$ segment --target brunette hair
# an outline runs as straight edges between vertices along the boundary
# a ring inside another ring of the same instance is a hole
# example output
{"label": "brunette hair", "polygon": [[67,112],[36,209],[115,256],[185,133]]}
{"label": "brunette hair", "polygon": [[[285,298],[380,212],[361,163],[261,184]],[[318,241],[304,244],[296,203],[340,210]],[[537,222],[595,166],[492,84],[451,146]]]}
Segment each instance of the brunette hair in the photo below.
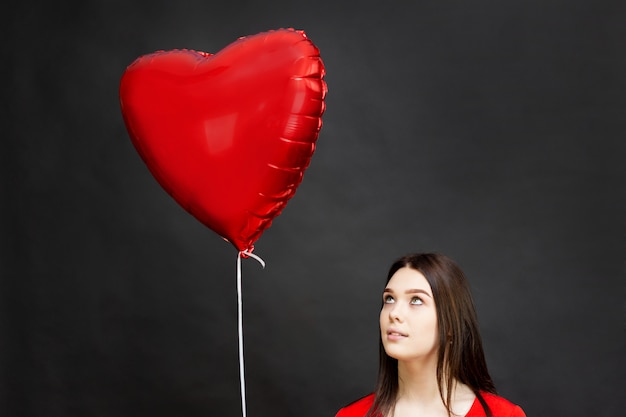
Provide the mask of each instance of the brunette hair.
{"label": "brunette hair", "polygon": [[[430,285],[435,303],[438,324],[439,340],[437,371],[437,381],[441,398],[448,411],[448,416],[452,415],[451,404],[452,389],[457,380],[470,387],[477,397],[488,417],[492,417],[492,413],[483,398],[480,392],[497,393],[487,368],[476,313],[469,286],[462,270],[452,259],[438,253],[409,254],[394,262],[388,271],[387,284],[398,269],[406,267],[416,270],[424,276]],[[398,391],[398,361],[387,355],[380,339],[379,344],[379,369],[374,402],[365,417],[387,417],[393,414]]]}

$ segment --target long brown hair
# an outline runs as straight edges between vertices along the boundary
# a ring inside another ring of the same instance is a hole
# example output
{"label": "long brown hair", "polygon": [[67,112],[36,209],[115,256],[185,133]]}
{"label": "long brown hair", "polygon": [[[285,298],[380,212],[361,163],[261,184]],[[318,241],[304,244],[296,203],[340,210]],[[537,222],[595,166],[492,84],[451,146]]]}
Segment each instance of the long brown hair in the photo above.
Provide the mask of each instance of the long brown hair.
{"label": "long brown hair", "polygon": [[[437,369],[437,380],[441,398],[448,411],[448,416],[452,415],[451,398],[454,384],[458,381],[470,387],[485,410],[488,417],[493,417],[491,412],[480,392],[496,393],[495,387],[487,369],[476,313],[469,286],[464,273],[454,261],[443,255],[435,253],[413,254],[402,257],[391,265],[387,278],[387,284],[398,269],[406,267],[419,271],[430,284],[435,302],[438,323],[439,343]],[[398,361],[387,355],[380,339],[379,344],[379,370],[374,403],[365,417],[389,417],[394,409],[398,391]]]}

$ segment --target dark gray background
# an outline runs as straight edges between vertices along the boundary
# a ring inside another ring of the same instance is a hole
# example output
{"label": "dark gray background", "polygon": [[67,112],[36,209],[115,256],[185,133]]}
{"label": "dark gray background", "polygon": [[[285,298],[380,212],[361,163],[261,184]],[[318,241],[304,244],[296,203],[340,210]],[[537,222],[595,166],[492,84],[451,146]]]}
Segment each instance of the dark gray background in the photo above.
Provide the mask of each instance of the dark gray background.
{"label": "dark gray background", "polygon": [[457,260],[469,276],[477,303],[489,366],[501,394],[522,405],[529,416],[623,416],[625,384],[625,257],[626,9],[623,2],[559,0],[507,1],[224,1],[121,1],[29,2],[3,1],[1,201],[0,415],[9,416],[240,416],[236,324],[235,249],[182,210],[156,183],[133,148],[123,125],[118,100],[118,82],[126,66],[139,56],[161,49],[189,48],[215,53],[239,37],[285,26],[303,29],[322,52],[330,90],[317,152],[294,199],[259,240],[255,251],[269,263],[264,271],[253,261],[244,262],[245,333],[249,416],[330,417],[341,406],[372,390],[376,375],[378,307],[386,270],[393,259],[410,251],[442,251]]}

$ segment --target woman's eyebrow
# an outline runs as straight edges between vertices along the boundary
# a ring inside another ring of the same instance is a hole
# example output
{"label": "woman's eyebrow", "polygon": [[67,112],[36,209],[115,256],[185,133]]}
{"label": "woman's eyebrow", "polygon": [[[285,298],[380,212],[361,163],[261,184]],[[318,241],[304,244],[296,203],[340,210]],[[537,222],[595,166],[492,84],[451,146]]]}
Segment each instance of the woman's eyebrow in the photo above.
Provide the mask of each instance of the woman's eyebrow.
{"label": "woman's eyebrow", "polygon": [[410,289],[405,291],[405,294],[421,293],[426,295],[431,298],[433,297],[425,290],[421,289]]}
{"label": "woman's eyebrow", "polygon": [[[405,294],[409,294],[420,293],[424,294],[431,298],[432,298],[432,295],[431,295],[426,291],[422,289],[409,289],[405,291]],[[383,292],[384,293],[389,293],[393,294],[394,292],[392,289],[387,287]]]}

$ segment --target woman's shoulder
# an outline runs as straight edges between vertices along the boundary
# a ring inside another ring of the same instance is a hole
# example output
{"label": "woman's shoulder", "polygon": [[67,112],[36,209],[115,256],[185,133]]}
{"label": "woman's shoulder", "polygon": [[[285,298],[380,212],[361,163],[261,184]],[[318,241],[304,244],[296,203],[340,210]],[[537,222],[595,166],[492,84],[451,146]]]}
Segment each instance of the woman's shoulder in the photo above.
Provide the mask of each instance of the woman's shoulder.
{"label": "woman's shoulder", "polygon": [[356,400],[349,404],[338,411],[335,417],[364,417],[367,412],[370,408],[374,401],[374,395],[373,393]]}
{"label": "woman's shoulder", "polygon": [[[515,404],[503,397],[493,394],[485,392],[481,392],[481,395],[491,410],[494,416],[511,417],[526,417],[524,412],[519,406]],[[473,414],[468,414],[467,417],[469,417]]]}

